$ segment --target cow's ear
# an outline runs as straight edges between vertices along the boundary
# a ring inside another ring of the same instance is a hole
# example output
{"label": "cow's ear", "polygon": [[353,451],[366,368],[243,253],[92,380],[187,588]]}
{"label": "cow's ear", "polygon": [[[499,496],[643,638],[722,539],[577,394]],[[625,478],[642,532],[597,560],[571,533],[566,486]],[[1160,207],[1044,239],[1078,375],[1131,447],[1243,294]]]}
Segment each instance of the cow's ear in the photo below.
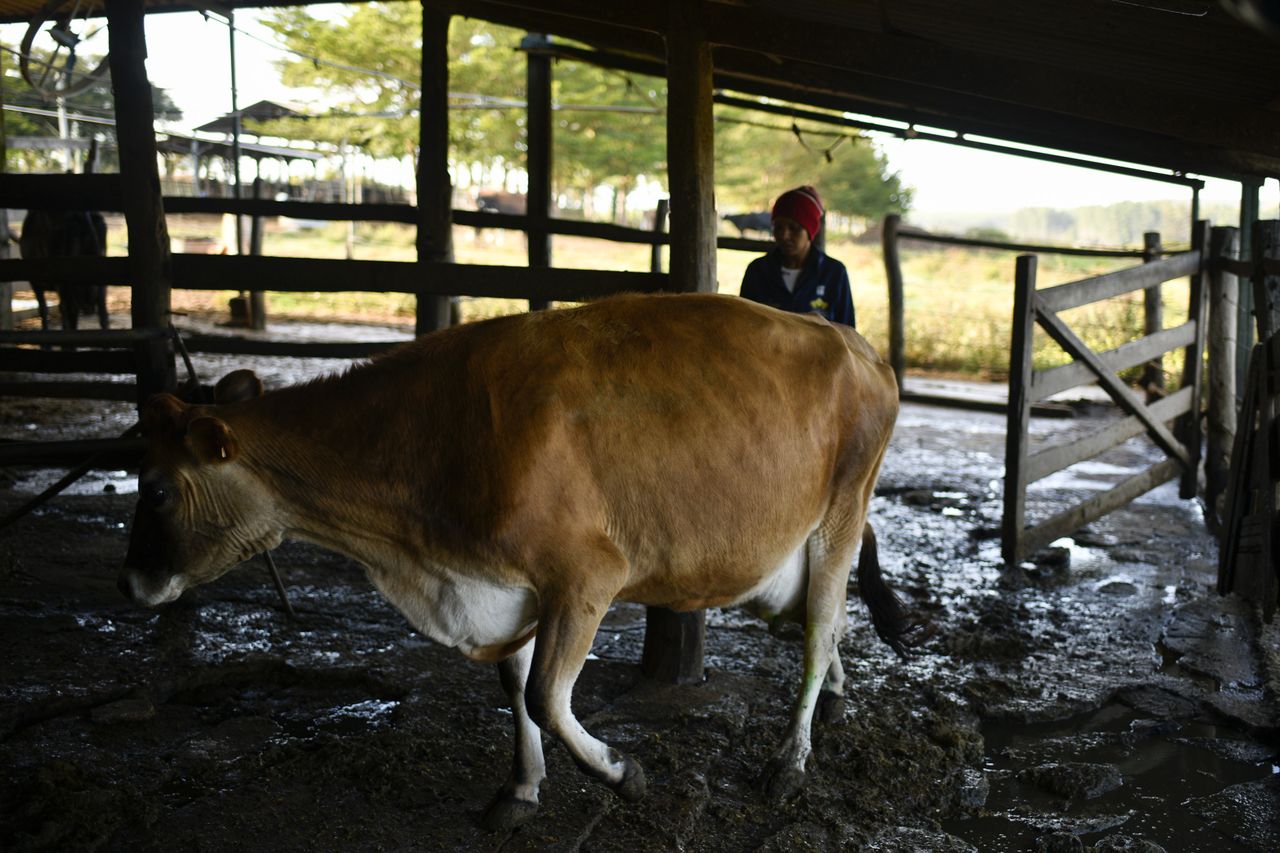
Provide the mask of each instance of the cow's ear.
{"label": "cow's ear", "polygon": [[149,398],[141,411],[141,421],[145,434],[153,436],[175,431],[179,429],[187,410],[187,405],[171,394],[159,393]]}
{"label": "cow's ear", "polygon": [[216,404],[223,404],[243,401],[262,396],[264,389],[263,383],[251,369],[241,369],[232,372],[223,377],[216,385],[214,389],[214,400]]}
{"label": "cow's ear", "polygon": [[233,461],[238,454],[238,441],[230,427],[221,419],[210,416],[200,416],[192,420],[187,429],[186,438],[187,445],[202,463],[221,463]]}

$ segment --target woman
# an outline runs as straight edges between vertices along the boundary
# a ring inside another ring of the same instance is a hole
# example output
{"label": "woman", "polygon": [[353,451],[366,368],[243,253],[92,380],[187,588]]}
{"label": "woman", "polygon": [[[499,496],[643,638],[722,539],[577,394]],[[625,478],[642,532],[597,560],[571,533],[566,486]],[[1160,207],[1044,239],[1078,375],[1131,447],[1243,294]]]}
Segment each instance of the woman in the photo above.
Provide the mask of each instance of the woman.
{"label": "woman", "polygon": [[825,210],[814,187],[803,186],[783,193],[774,203],[771,216],[776,249],[750,263],[744,275],[740,295],[750,300],[797,313],[818,312],[831,321],[855,326],[855,317],[847,271],[842,263],[828,256],[812,244],[821,228]]}

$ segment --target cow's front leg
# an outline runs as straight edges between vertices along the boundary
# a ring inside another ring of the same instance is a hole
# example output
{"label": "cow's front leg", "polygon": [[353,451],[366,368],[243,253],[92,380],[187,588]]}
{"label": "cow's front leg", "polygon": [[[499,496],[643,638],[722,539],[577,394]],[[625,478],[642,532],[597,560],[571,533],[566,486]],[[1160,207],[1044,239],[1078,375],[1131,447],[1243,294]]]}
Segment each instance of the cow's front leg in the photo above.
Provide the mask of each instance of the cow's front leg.
{"label": "cow's front leg", "polygon": [[[605,591],[584,589],[588,584],[579,584],[575,587],[556,592],[540,591],[542,603],[531,671],[526,692],[529,713],[535,723],[561,740],[582,771],[606,784],[621,797],[630,801],[638,800],[644,793],[646,786],[645,776],[639,764],[589,734],[574,716],[571,707],[572,688],[582,668],[601,620],[612,600],[615,589]],[[589,584],[598,584],[601,576],[594,575]]]}
{"label": "cow's front leg", "polygon": [[811,751],[811,726],[815,708],[825,679],[830,679],[833,659],[837,652],[838,635],[845,627],[844,602],[849,568],[856,543],[835,541],[820,528],[809,539],[810,572],[806,608],[804,667],[801,688],[794,707],[790,726],[784,739],[766,767],[762,781],[765,792],[772,799],[786,799],[795,795],[803,784],[807,759]]}
{"label": "cow's front leg", "polygon": [[540,730],[532,721],[526,708],[525,690],[533,655],[534,642],[528,642],[520,650],[497,665],[502,686],[510,702],[515,724],[515,745],[513,766],[510,778],[499,790],[483,815],[483,825],[491,831],[508,830],[527,821],[535,815],[539,805],[539,788],[546,775]]}

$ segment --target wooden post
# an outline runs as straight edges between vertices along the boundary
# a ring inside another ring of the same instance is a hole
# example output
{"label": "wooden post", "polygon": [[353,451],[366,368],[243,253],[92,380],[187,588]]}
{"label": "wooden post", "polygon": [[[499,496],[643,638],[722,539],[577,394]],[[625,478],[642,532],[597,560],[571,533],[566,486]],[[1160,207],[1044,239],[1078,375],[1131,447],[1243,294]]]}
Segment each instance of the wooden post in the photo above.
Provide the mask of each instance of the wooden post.
{"label": "wooden post", "polygon": [[[1253,288],[1240,288],[1237,321],[1237,386],[1236,393],[1238,402],[1244,398],[1248,364],[1254,342]],[[1254,224],[1259,221],[1261,179],[1246,178],[1241,181],[1241,193],[1239,231],[1241,244],[1240,255],[1243,259],[1254,257],[1252,242],[1254,235]]]}
{"label": "wooden post", "polygon": [[1020,552],[1019,543],[1025,523],[1025,507],[1027,443],[1031,404],[1030,389],[1033,372],[1032,364],[1035,324],[1035,300],[1037,257],[1033,255],[1021,255],[1016,260],[1015,299],[1013,312],[1006,436],[1004,507],[1002,522],[1002,554],[1006,566],[1015,566],[1023,556]]}
{"label": "wooden post", "polygon": [[905,332],[904,285],[899,253],[898,235],[901,218],[899,214],[890,214],[884,218],[882,233],[883,256],[888,286],[889,324],[889,360],[901,394],[903,388],[905,369]]}
{"label": "wooden post", "polygon": [[[145,69],[146,51],[143,0],[106,0],[109,43],[109,61],[115,102],[120,171],[125,192],[123,204],[128,232],[130,274],[132,279],[132,325],[135,330],[166,329],[170,321],[171,265],[169,238],[165,219],[155,143],[152,90]],[[171,390],[176,386],[173,353],[167,338],[159,338],[137,345],[139,406],[154,393]]]}
{"label": "wooden post", "polygon": [[[653,230],[656,235],[664,232],[669,211],[669,199],[663,198],[657,201],[655,212]],[[662,255],[663,245],[658,242],[654,242],[651,247],[651,256],[650,271],[656,273],[662,272]]]}
{"label": "wooden post", "polygon": [[[1162,330],[1163,326],[1162,297],[1162,286],[1157,284],[1143,291],[1144,305],[1144,336],[1150,336]],[[1158,396],[1165,388],[1163,365],[1163,355],[1145,364],[1141,384],[1146,389],[1148,400]],[[1162,250],[1160,234],[1156,232],[1148,232],[1144,234],[1143,263],[1150,263],[1160,259]]]}
{"label": "wooden post", "polygon": [[[12,302],[14,287],[13,282],[0,282],[0,330],[14,329]],[[9,227],[8,210],[0,204],[0,260],[10,258],[11,233]],[[5,117],[3,91],[0,87],[0,175],[4,175],[7,156]],[[4,79],[4,62],[5,52],[0,49],[0,80]]]}
{"label": "wooden post", "polygon": [[1200,461],[1202,457],[1203,432],[1201,422],[1205,344],[1206,346],[1209,254],[1209,222],[1197,222],[1192,232],[1191,249],[1200,253],[1201,262],[1199,271],[1191,277],[1189,292],[1188,320],[1195,324],[1195,336],[1192,344],[1185,348],[1182,387],[1192,387],[1192,408],[1178,424],[1178,437],[1187,449],[1190,463],[1184,471],[1180,481],[1180,496],[1184,499],[1194,498],[1198,493]]}
{"label": "wooden post", "polygon": [[1280,259],[1280,220],[1255,221],[1252,232],[1252,261],[1254,268],[1252,279],[1253,308],[1257,323],[1257,340],[1261,343],[1280,330],[1280,276],[1267,274],[1264,261]]}
{"label": "wooden post", "polygon": [[[266,330],[266,312],[265,293],[261,291],[251,291],[249,295],[249,327],[256,330]],[[260,256],[262,251],[263,234],[262,236],[263,218],[260,214],[254,214],[250,222],[249,254],[253,256]],[[261,175],[255,175],[252,187],[252,197],[255,201],[261,198],[262,188]]]}
{"label": "wooden post", "polygon": [[668,28],[666,34],[668,89],[667,140],[671,219],[670,272],[672,289],[682,292],[716,292],[716,221],[714,191],[714,145],[712,67],[711,47],[706,37],[701,5],[677,0],[668,0]]}
{"label": "wooden post", "polygon": [[[454,262],[452,235],[452,188],[448,170],[448,33],[451,15],[436,9],[432,0],[422,0],[421,100],[419,121],[420,139],[417,167],[417,189],[418,213],[416,247],[419,262]],[[419,293],[417,300],[415,333],[419,335],[449,327],[451,319],[451,297]]]}
{"label": "wooden post", "polygon": [[[1215,535],[1221,536],[1226,524],[1225,496],[1229,477],[1231,455],[1237,428],[1236,389],[1236,345],[1239,281],[1235,275],[1220,268],[1211,266],[1208,322],[1209,378],[1205,501],[1207,509],[1206,522]],[[1239,230],[1233,227],[1214,227],[1211,232],[1210,247],[1211,262],[1220,259],[1237,259],[1239,255]]]}
{"label": "wooden post", "polygon": [[[701,5],[668,0],[668,27],[666,35],[668,90],[667,136],[671,226],[670,249],[670,278],[673,290],[683,292],[716,292],[716,221],[714,205],[714,143],[711,47],[705,36]],[[651,606],[647,611],[645,644],[641,667],[645,675],[665,682],[684,683],[702,680],[706,612],[680,613]]]}
{"label": "wooden post", "polygon": [[[551,205],[553,129],[551,118],[551,58],[545,51],[538,49],[550,46],[550,39],[545,34],[529,33],[520,45],[526,50],[527,113],[527,145],[528,189],[526,200],[528,262],[530,267],[546,268],[551,266],[551,236],[548,229]],[[530,311],[549,308],[549,299],[529,299]]]}

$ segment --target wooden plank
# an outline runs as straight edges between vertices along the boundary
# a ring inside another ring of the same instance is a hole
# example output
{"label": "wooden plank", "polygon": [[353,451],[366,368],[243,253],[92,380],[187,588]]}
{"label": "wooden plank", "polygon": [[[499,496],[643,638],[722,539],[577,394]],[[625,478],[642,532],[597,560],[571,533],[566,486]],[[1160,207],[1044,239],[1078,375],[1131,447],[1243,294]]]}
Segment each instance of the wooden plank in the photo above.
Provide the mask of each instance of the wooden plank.
{"label": "wooden plank", "polygon": [[713,292],[717,290],[716,265],[715,163],[711,48],[704,24],[705,5],[667,0],[668,23],[666,35],[668,90],[667,119],[667,154],[671,207],[670,277],[675,290],[683,292]]}
{"label": "wooden plank", "polygon": [[1093,497],[1076,506],[1023,531],[1020,540],[1017,560],[1022,560],[1056,540],[1078,530],[1085,525],[1123,506],[1156,487],[1178,476],[1182,467],[1176,459],[1166,459],[1143,472],[1124,481],[1109,491]]}
{"label": "wooden plank", "polygon": [[[124,188],[124,211],[127,225],[132,288],[131,317],[134,329],[165,329],[169,322],[171,278],[170,249],[159,178],[154,128],[153,92],[145,68],[146,46],[143,18],[143,0],[106,0],[110,67],[114,97],[121,184]],[[176,388],[173,354],[165,338],[138,344],[138,403],[154,393]]]}
{"label": "wooden plank", "polygon": [[[1071,442],[1042,449],[1027,459],[1027,482],[1030,483],[1097,455],[1147,431],[1145,423],[1137,417],[1128,416]],[[1168,422],[1192,409],[1192,388],[1183,388],[1173,394],[1153,403],[1149,406],[1152,416],[1162,422]]]}
{"label": "wooden plank", "polygon": [[138,400],[138,390],[136,383],[86,382],[40,382],[0,382],[0,397],[29,397],[126,401],[132,402]]}
{"label": "wooden plank", "polygon": [[381,292],[447,294],[517,299],[544,298],[559,301],[583,301],[624,292],[657,292],[669,289],[669,277],[663,274],[554,268],[544,269],[470,264],[240,256],[224,255],[174,254],[173,259],[174,274],[180,288],[196,290],[226,290],[232,281],[236,287],[252,287],[279,292]]}
{"label": "wooden plank", "polygon": [[1015,287],[1010,360],[1005,462],[1004,503],[1002,518],[1002,556],[1007,565],[1015,565],[1019,560],[1025,516],[1025,497],[1027,482],[1028,431],[1031,405],[1030,386],[1032,367],[1037,259],[1035,255],[1022,255],[1016,259]]}
{"label": "wooden plank", "polygon": [[[551,101],[552,73],[550,56],[532,49],[550,41],[545,35],[530,32],[521,43],[526,50],[526,81],[527,123],[526,127],[528,188],[526,199],[529,224],[527,235],[528,262],[530,267],[544,268],[552,265],[552,243],[548,225],[552,204],[552,162],[553,158],[552,105]],[[540,310],[549,307],[547,300],[530,300],[530,310]]]}
{"label": "wooden plank", "polygon": [[164,339],[168,337],[168,330],[152,329],[143,330],[129,329],[88,329],[72,331],[48,330],[16,330],[0,331],[0,344],[21,344],[63,346],[90,346],[114,348],[132,348],[137,344],[157,339]]}
{"label": "wooden plank", "polygon": [[[1159,283],[1143,290],[1144,322],[1144,335],[1148,336],[1156,334],[1163,329],[1162,289]],[[1150,393],[1157,392],[1165,386],[1162,358],[1156,357],[1144,367],[1141,385]],[[1145,232],[1144,237],[1143,260],[1146,265],[1159,260],[1161,252],[1161,240],[1158,232]]]}
{"label": "wooden plank", "polygon": [[33,373],[91,373],[136,375],[136,364],[134,354],[130,351],[66,351],[8,348],[2,348],[0,352],[0,370]]}
{"label": "wooden plank", "polygon": [[1206,517],[1210,530],[1221,537],[1226,523],[1225,499],[1230,476],[1231,449],[1237,432],[1236,403],[1236,344],[1239,280],[1227,265],[1217,263],[1221,259],[1235,260],[1239,252],[1239,232],[1237,228],[1220,226],[1213,228],[1211,233],[1208,331],[1207,336],[1209,371],[1205,501],[1207,508]]}
{"label": "wooden plank", "polygon": [[413,205],[397,203],[343,203],[292,201],[278,201],[271,199],[200,198],[186,196],[164,196],[165,211],[172,214],[203,214],[218,215],[226,213],[264,217],[272,216],[329,221],[365,221],[415,224],[418,210]]}
{"label": "wooden plank", "polygon": [[[1196,328],[1196,339],[1184,350],[1183,388],[1191,388],[1194,404],[1190,412],[1179,420],[1175,428],[1175,435],[1188,452],[1190,463],[1184,470],[1180,486],[1180,495],[1184,500],[1196,497],[1199,487],[1199,473],[1204,435],[1201,417],[1202,388],[1205,370],[1204,361],[1208,323],[1207,312],[1209,290],[1207,264],[1202,264],[1200,270],[1190,278],[1188,316]],[[1207,258],[1209,248],[1209,222],[1197,220],[1192,231],[1192,249]]]}
{"label": "wooden plank", "polygon": [[1235,588],[1237,576],[1240,572],[1241,564],[1251,559],[1241,554],[1240,544],[1243,521],[1251,512],[1250,467],[1255,441],[1255,422],[1258,403],[1260,379],[1264,357],[1261,353],[1263,346],[1259,344],[1254,346],[1247,364],[1245,392],[1240,411],[1241,419],[1233,444],[1224,512],[1226,524],[1220,550],[1218,584],[1218,592],[1223,595],[1231,593]]}
{"label": "wooden plank", "polygon": [[35,465],[44,465],[70,461],[81,461],[89,457],[103,455],[100,467],[118,467],[124,459],[139,460],[147,447],[147,440],[140,438],[111,438],[107,439],[89,439],[29,442],[25,441],[0,442],[0,466]]}
{"label": "wooden plank", "polygon": [[[1196,330],[1194,323],[1188,322],[1178,326],[1163,330],[1154,335],[1124,344],[1114,349],[1097,353],[1098,358],[1114,373],[1150,360],[1153,356],[1192,344],[1195,338]],[[1036,371],[1032,379],[1032,398],[1038,401],[1078,386],[1093,383],[1097,377],[1084,363],[1074,361],[1069,364],[1042,371]]]}
{"label": "wooden plank", "polygon": [[1039,304],[1046,310],[1059,312],[1134,291],[1148,288],[1173,278],[1190,275],[1199,268],[1200,258],[1198,253],[1186,252],[1151,263],[1044,289],[1037,294]]}
{"label": "wooden plank", "polygon": [[[669,212],[669,198],[659,198],[656,204],[653,229],[656,235],[665,231]],[[655,241],[651,246],[650,257],[650,273],[662,273],[663,252],[661,244]]]}
{"label": "wooden plank", "polygon": [[1274,334],[1280,331],[1280,275],[1268,275],[1263,262],[1280,258],[1280,220],[1261,220],[1254,222],[1251,245],[1253,256],[1252,289],[1258,341],[1265,342]]}
{"label": "wooden plank", "polygon": [[[417,166],[417,188],[418,210],[416,242],[417,257],[420,262],[445,263],[454,261],[451,213],[452,184],[448,169],[449,144],[448,95],[448,34],[451,15],[438,9],[434,3],[423,2],[422,9],[421,83],[419,117],[419,146]],[[415,288],[417,299],[415,328],[418,335],[448,327],[452,321],[452,293]]]}
{"label": "wooden plank", "polygon": [[22,174],[0,173],[0,194],[6,207],[21,209],[90,209],[103,211],[120,212],[124,210],[124,184],[120,174]]}
{"label": "wooden plank", "polygon": [[899,229],[901,218],[899,214],[890,214],[883,220],[882,233],[882,252],[888,286],[889,324],[889,360],[901,395],[905,374],[905,311],[904,282],[898,248]]}
{"label": "wooden plank", "polygon": [[1008,251],[1083,257],[1132,258],[1143,257],[1143,252],[1138,250],[1101,249],[1017,243],[1004,241],[986,240],[928,233],[915,231],[900,234],[901,240],[929,242],[945,245],[952,245]]}
{"label": "wooden plank", "polygon": [[251,339],[217,335],[184,335],[182,340],[185,347],[190,353],[253,355],[308,358],[362,359],[384,352],[402,344],[407,341],[363,342],[289,342]]}
{"label": "wooden plank", "polygon": [[0,260],[0,281],[43,281],[100,284],[115,286],[129,286],[133,278],[128,257],[96,257],[82,256],[32,259],[12,258]]}
{"label": "wooden plank", "polygon": [[1165,452],[1186,466],[1191,465],[1187,452],[1164,424],[1155,419],[1147,408],[1123,382],[1106,368],[1094,353],[1054,313],[1037,308],[1036,318],[1049,335],[1070,354],[1087,364],[1099,379],[1099,383],[1125,411],[1142,419],[1155,440]]}

